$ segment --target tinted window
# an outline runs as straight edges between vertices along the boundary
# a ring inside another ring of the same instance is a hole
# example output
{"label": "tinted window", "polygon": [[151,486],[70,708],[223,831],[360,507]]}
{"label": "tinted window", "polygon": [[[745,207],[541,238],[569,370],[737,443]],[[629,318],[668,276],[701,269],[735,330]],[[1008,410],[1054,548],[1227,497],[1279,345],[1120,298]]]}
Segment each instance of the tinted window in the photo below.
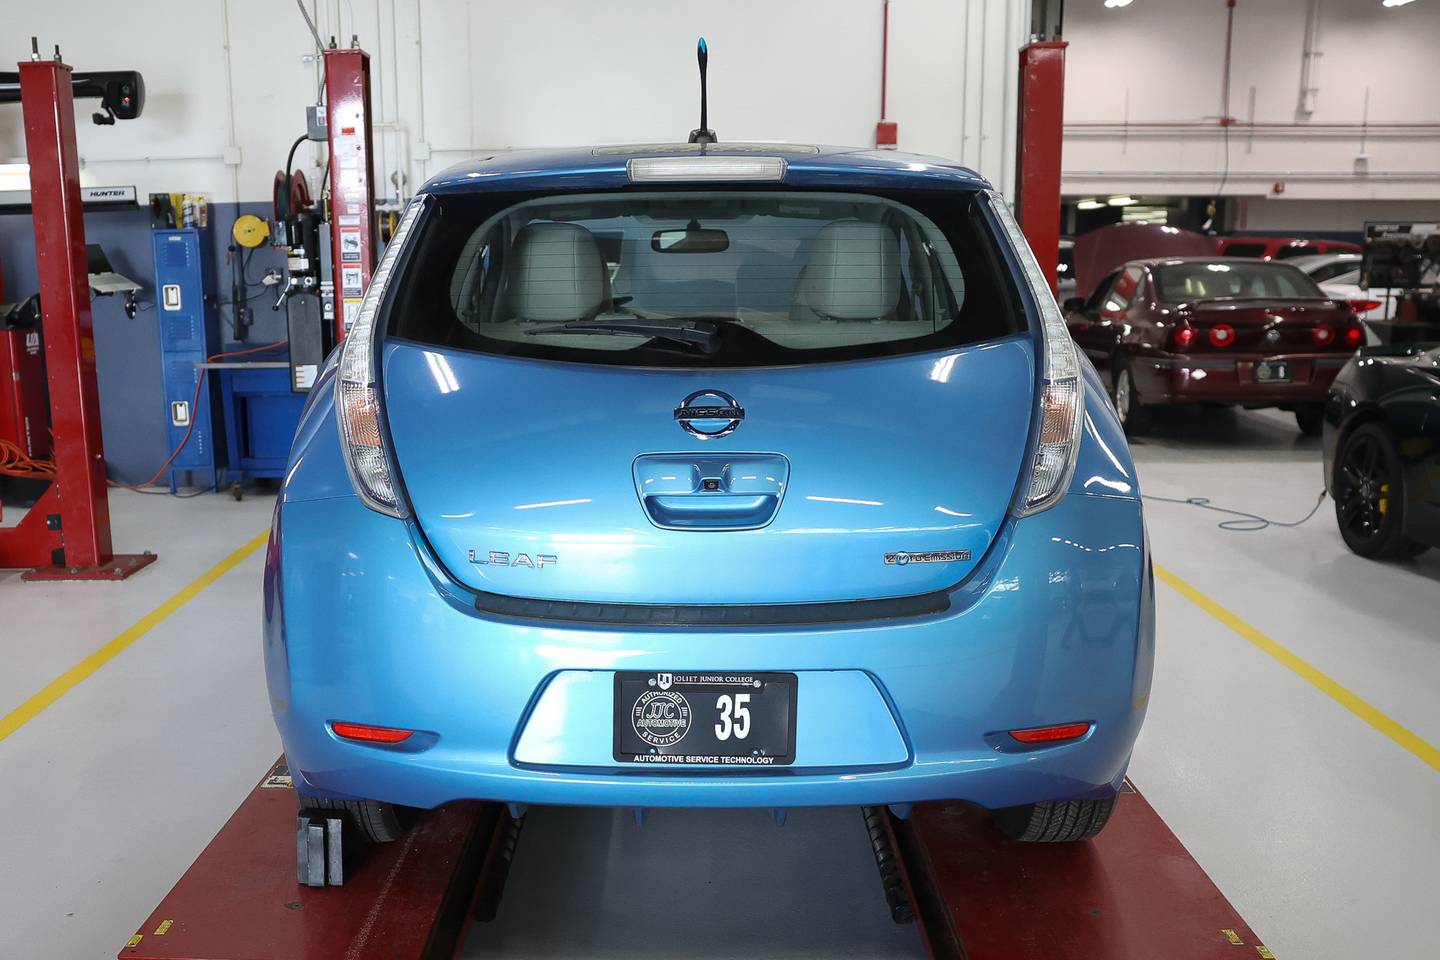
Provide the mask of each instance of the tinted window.
{"label": "tinted window", "polygon": [[1313,280],[1292,266],[1270,262],[1221,261],[1173,263],[1155,267],[1152,271],[1158,300],[1175,303],[1201,299],[1257,298],[1304,299],[1321,298],[1325,296]]}
{"label": "tinted window", "polygon": [[1223,251],[1225,256],[1260,258],[1265,255],[1267,248],[1264,243],[1250,242],[1234,242],[1226,244]]}
{"label": "tinted window", "polygon": [[1275,259],[1287,259],[1295,257],[1316,254],[1320,252],[1319,248],[1313,245],[1303,244],[1301,245],[1292,245],[1281,247],[1275,254]]}
{"label": "tinted window", "polygon": [[[584,362],[672,366],[746,366],[814,362],[940,349],[1010,334],[1025,327],[973,193],[952,192],[894,196],[757,190],[633,192],[535,197],[521,201],[479,194],[433,196],[389,309],[389,332],[409,339],[503,355]],[[708,343],[682,342],[667,333],[684,324],[705,328]]]}

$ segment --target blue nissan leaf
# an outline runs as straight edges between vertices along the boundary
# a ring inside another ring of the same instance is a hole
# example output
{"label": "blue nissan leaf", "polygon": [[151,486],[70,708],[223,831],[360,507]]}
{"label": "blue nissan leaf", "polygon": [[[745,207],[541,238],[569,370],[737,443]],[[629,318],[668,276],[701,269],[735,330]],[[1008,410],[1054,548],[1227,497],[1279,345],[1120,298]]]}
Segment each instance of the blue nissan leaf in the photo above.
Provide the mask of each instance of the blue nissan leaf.
{"label": "blue nissan leaf", "polygon": [[964,800],[989,808],[1001,830],[1024,840],[1086,840],[1106,824],[1146,710],[1154,652],[1153,583],[1135,471],[1118,421],[1090,364],[1071,341],[1053,296],[1006,204],[977,173],[932,157],[811,146],[703,142],[508,154],[465,163],[435,176],[404,211],[343,346],[314,385],[274,516],[265,577],[265,658],[271,704],[303,804],[344,811],[370,840],[396,838],[414,811],[459,799],[635,807],[788,807]]}

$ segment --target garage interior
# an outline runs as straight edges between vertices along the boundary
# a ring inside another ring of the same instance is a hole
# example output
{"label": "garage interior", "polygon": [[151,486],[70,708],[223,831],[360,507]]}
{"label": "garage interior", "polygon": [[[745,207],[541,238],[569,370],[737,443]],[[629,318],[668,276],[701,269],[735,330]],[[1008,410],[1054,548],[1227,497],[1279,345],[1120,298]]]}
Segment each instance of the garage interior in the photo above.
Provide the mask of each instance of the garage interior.
{"label": "garage interior", "polygon": [[[55,448],[26,452],[22,429],[0,459],[0,721],[0,957],[662,956],[1426,958],[1437,954],[1440,779],[1440,549],[1375,561],[1348,549],[1326,490],[1321,437],[1298,429],[1293,411],[1198,404],[1156,408],[1132,444],[1153,555],[1158,637],[1153,692],[1127,777],[1167,845],[1124,856],[1041,850],[1021,881],[995,866],[907,852],[945,819],[875,826],[855,807],[748,810],[530,808],[520,829],[476,821],[463,834],[481,880],[456,893],[456,864],[420,846],[415,887],[334,908],[369,880],[319,892],[296,885],[293,797],[275,836],[224,837],[236,809],[281,809],[263,785],[283,752],[263,687],[261,579],[276,493],[306,389],[354,300],[336,259],[368,277],[403,208],[429,178],[457,161],[525,148],[674,141],[695,125],[695,38],[709,44],[709,119],[724,136],[753,141],[852,145],[944,157],[975,169],[1012,201],[1041,263],[1059,266],[1060,299],[1092,292],[1059,247],[1115,225],[1158,224],[1206,237],[1345,244],[1369,270],[1384,224],[1440,232],[1438,0],[812,0],[603,5],[554,0],[517,5],[454,0],[143,2],[123,10],[85,2],[13,6],[6,47],[22,76],[0,79],[0,298],[24,354],[23,311],[77,241],[89,244],[89,301],[75,303],[69,334],[43,322]],[[332,143],[368,137],[368,220],[353,249],[295,212],[354,169],[329,162]],[[133,71],[143,76],[143,113],[129,120],[114,78],[73,94],[73,121],[49,111],[54,144],[37,151],[41,78],[56,48],[73,71]],[[269,906],[299,916],[325,895],[342,932],[253,938],[265,915],[245,912],[272,889],[296,893]],[[196,295],[211,333],[198,348],[166,338],[166,309]],[[1438,297],[1430,285],[1387,300],[1365,343],[1390,343],[1404,304]],[[180,903],[205,912],[213,936],[190,953],[166,952],[186,921]],[[967,920],[956,890],[1035,906]],[[46,501],[56,467],[88,473],[88,497]],[[1431,376],[1429,430],[1440,430],[1440,376]],[[193,271],[163,257],[183,234]],[[1413,342],[1435,344],[1440,334],[1417,320]],[[67,124],[75,182],[62,177]],[[83,530],[96,535],[86,560],[74,545]],[[313,116],[317,100],[331,104],[329,130]],[[55,378],[62,346],[77,373]]]}

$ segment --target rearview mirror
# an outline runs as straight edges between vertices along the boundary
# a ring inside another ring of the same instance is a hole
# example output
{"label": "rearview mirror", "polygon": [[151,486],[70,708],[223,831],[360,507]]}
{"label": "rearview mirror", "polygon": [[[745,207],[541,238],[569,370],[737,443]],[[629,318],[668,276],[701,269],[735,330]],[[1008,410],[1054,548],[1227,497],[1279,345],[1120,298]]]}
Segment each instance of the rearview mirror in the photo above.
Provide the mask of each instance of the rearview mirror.
{"label": "rearview mirror", "polygon": [[1085,306],[1085,302],[1084,298],[1078,297],[1071,297],[1064,300],[1061,305],[1064,312],[1082,312]]}
{"label": "rearview mirror", "polygon": [[652,250],[661,253],[717,253],[728,249],[729,243],[728,235],[724,230],[703,228],[694,220],[684,230],[663,230],[655,232],[652,237]]}

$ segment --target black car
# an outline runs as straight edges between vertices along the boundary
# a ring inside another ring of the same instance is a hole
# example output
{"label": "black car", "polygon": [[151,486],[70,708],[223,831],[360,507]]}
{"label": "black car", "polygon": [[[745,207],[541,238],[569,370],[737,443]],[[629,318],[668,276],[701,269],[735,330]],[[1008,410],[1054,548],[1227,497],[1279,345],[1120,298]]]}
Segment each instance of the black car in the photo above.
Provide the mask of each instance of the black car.
{"label": "black car", "polygon": [[1340,532],[1349,547],[1360,556],[1376,559],[1411,557],[1440,544],[1440,344],[1430,343],[1362,348],[1337,376],[1327,396],[1323,428],[1324,474],[1327,489],[1335,503]]}

